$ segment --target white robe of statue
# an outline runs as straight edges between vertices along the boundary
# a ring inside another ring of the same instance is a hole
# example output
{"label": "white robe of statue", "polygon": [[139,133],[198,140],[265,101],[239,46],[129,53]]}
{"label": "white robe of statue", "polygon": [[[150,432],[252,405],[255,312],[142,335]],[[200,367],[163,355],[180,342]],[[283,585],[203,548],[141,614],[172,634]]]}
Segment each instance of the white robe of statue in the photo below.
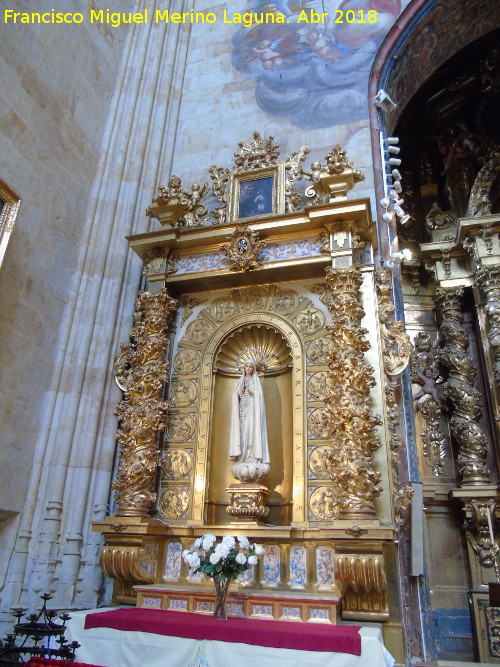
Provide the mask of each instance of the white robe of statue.
{"label": "white robe of statue", "polygon": [[242,376],[238,381],[233,392],[232,399],[230,442],[229,455],[231,460],[238,460],[233,469],[233,473],[237,479],[247,482],[256,480],[269,471],[270,460],[269,455],[264,397],[260,380],[254,361],[250,361],[245,364]]}

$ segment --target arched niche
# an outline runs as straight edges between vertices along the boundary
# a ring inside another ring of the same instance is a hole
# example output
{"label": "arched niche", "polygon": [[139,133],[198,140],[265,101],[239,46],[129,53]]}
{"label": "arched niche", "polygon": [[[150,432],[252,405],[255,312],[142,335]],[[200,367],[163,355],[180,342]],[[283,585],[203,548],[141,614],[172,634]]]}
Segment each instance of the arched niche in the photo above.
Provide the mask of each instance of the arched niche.
{"label": "arched niche", "polygon": [[196,465],[193,505],[193,520],[212,524],[227,524],[231,520],[225,509],[229,503],[226,487],[236,481],[231,474],[232,464],[229,460],[229,434],[231,395],[239,373],[230,370],[231,363],[222,364],[232,346],[232,356],[240,355],[241,349],[262,344],[272,356],[278,355],[278,364],[269,363],[262,382],[266,405],[271,464],[270,473],[260,481],[272,491],[269,499],[270,513],[267,522],[279,525],[305,523],[306,463],[305,397],[305,357],[301,339],[291,324],[280,316],[264,313],[251,313],[231,318],[214,332],[204,352],[202,363],[202,378],[200,391]]}

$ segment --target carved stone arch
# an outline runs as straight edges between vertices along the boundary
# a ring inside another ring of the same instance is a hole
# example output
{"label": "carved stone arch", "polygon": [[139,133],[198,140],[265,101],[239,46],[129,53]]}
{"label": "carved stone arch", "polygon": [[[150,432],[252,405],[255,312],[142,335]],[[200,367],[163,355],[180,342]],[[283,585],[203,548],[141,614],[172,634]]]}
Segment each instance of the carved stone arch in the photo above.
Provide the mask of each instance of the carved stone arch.
{"label": "carved stone arch", "polygon": [[203,522],[207,489],[205,482],[208,478],[209,454],[211,424],[213,405],[214,367],[215,355],[224,341],[238,329],[255,326],[267,326],[276,330],[285,338],[290,347],[292,359],[292,402],[293,440],[290,444],[293,450],[292,478],[293,495],[292,524],[306,524],[306,469],[307,433],[305,425],[306,403],[306,375],[304,347],[300,335],[292,324],[286,319],[278,315],[264,312],[257,314],[253,313],[239,314],[227,320],[214,330],[208,343],[202,353],[200,380],[199,410],[198,414],[196,464],[192,518],[194,522]]}
{"label": "carved stone arch", "polygon": [[489,157],[478,173],[472,187],[468,207],[467,216],[473,217],[478,216],[489,215],[493,212],[499,212],[491,210],[496,203],[498,208],[498,200],[500,196],[500,145],[490,153]]}

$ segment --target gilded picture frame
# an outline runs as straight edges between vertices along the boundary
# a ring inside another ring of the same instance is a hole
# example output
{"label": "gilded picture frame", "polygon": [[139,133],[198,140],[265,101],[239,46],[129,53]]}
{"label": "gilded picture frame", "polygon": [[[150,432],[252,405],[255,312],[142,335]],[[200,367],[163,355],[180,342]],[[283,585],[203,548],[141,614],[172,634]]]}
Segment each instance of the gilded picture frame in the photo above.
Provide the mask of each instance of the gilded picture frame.
{"label": "gilded picture frame", "polygon": [[245,222],[251,220],[263,218],[284,213],[285,209],[284,182],[284,163],[231,175],[229,222],[240,221]]}

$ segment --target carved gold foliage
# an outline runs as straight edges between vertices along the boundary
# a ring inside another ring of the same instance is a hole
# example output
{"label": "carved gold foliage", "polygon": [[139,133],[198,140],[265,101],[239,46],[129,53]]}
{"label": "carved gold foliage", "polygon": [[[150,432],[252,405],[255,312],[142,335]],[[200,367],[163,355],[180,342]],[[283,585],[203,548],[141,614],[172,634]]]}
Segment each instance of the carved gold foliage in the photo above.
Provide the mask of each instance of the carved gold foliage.
{"label": "carved gold foliage", "polygon": [[157,219],[163,224],[167,223],[179,227],[197,227],[206,225],[208,221],[202,219],[208,212],[206,206],[202,202],[208,189],[208,184],[199,185],[198,183],[193,183],[189,191],[183,190],[181,180],[178,176],[172,175],[167,187],[161,186],[150,207],[146,209],[146,214]]}
{"label": "carved gold foliage", "polygon": [[169,298],[164,289],[156,294],[141,292],[136,301],[134,317],[135,323],[130,335],[135,341],[129,352],[130,369],[124,399],[119,403],[116,412],[120,420],[120,427],[116,436],[119,443],[121,460],[116,480],[112,485],[115,490],[119,516],[147,516],[151,504],[157,496],[151,490],[151,484],[157,468],[159,455],[156,440],[159,429],[163,427],[166,404],[160,397],[168,366],[163,360],[166,344],[166,325],[169,314],[176,305],[175,300]]}
{"label": "carved gold foliage", "polygon": [[285,168],[287,172],[287,178],[285,182],[285,190],[286,212],[292,212],[300,210],[300,205],[302,198],[302,194],[296,190],[295,182],[302,179],[304,175],[301,165],[305,160],[310,151],[309,146],[302,146],[299,150],[291,155],[286,157]]}
{"label": "carved gold foliage", "polygon": [[337,580],[343,595],[343,617],[366,615],[366,618],[370,617],[374,620],[386,620],[389,614],[387,581],[384,570],[384,560],[382,555],[372,554],[347,554],[337,556],[335,563]]}
{"label": "carved gold foliage", "polygon": [[230,268],[237,271],[246,271],[254,269],[259,266],[258,257],[266,245],[265,241],[259,240],[259,233],[252,230],[246,225],[241,225],[236,228],[232,234],[226,237],[229,242],[220,246],[220,250],[224,252],[229,260]]}
{"label": "carved gold foliage", "polygon": [[235,160],[235,173],[245,172],[244,171],[266,167],[276,164],[279,156],[279,145],[273,142],[274,137],[271,135],[265,139],[261,137],[260,132],[253,131],[253,139],[246,142],[239,142],[240,151],[234,154]]}
{"label": "carved gold foliage", "polygon": [[377,282],[380,329],[384,344],[383,357],[385,370],[388,375],[397,375],[403,372],[408,364],[412,350],[412,346],[408,335],[405,331],[403,322],[394,320],[395,307],[392,298],[392,271],[382,268],[376,272]]}
{"label": "carved gold foliage", "polygon": [[217,198],[220,205],[216,207],[212,213],[214,220],[214,224],[224,224],[227,219],[227,209],[228,197],[227,193],[230,174],[229,169],[218,167],[214,165],[207,169],[213,182],[212,187],[213,193]]}
{"label": "carved gold foliage", "polygon": [[437,288],[435,300],[442,319],[440,329],[444,342],[444,347],[438,351],[439,358],[449,371],[448,379],[443,385],[443,391],[446,397],[450,399],[453,409],[450,421],[450,429],[458,445],[457,466],[463,485],[490,483],[490,475],[487,465],[488,447],[486,437],[479,423],[482,414],[481,395],[473,386],[476,373],[473,361],[466,353],[469,344],[468,337],[463,325],[463,315],[461,309],[462,288]]}
{"label": "carved gold foliage", "polygon": [[329,376],[331,381],[331,389],[325,398],[329,435],[333,441],[329,477],[342,492],[338,502],[343,518],[368,518],[375,515],[374,499],[381,493],[377,485],[382,476],[374,470],[373,453],[381,446],[375,435],[375,428],[381,420],[372,414],[370,404],[370,390],[374,383],[371,367],[365,361],[364,354],[369,347],[365,330],[360,326],[364,312],[358,301],[362,278],[359,265],[343,268],[327,268],[327,284],[334,298],[328,305],[331,315],[331,323],[327,326],[330,335],[331,349],[328,359]]}

